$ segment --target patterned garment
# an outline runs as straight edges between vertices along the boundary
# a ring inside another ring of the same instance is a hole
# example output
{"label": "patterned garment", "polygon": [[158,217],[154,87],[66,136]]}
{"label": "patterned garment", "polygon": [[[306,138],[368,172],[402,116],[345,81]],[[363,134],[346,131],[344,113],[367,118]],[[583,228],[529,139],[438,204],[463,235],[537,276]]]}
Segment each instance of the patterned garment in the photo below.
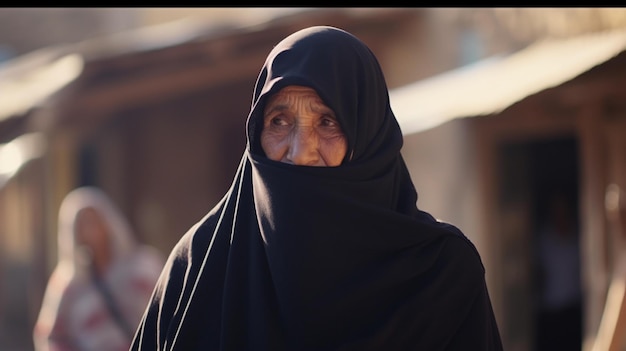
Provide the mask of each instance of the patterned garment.
{"label": "patterned garment", "polygon": [[[119,212],[101,191],[91,188],[80,188],[69,194],[62,204],[59,217],[59,261],[49,280],[38,319],[33,332],[35,351],[75,350],[86,351],[116,351],[129,349],[132,337],[142,316],[164,263],[162,256],[154,248],[134,242],[129,226]],[[114,317],[103,295],[96,285],[76,243],[75,223],[78,211],[86,207],[94,208],[105,218],[108,224],[113,255],[111,264],[102,275],[101,283],[107,287],[123,318],[130,330],[126,330]]]}

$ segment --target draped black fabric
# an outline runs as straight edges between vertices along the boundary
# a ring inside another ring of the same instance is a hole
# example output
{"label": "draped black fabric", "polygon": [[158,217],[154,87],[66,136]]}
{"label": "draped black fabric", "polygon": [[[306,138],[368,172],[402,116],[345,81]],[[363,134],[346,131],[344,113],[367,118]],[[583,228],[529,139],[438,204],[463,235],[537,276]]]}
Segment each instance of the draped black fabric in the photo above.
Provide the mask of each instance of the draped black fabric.
{"label": "draped black fabric", "polygon": [[[132,350],[502,350],[501,342],[484,278],[484,269],[479,255],[472,243],[454,226],[440,222],[416,207],[417,195],[401,154],[402,135],[389,103],[388,90],[380,66],[372,52],[358,39],[345,31],[330,27],[312,27],[295,33],[280,42],[270,53],[258,77],[248,120],[248,143],[231,187],[219,204],[185,234],[173,250],[135,337]],[[335,167],[308,167],[277,162],[265,158],[259,142],[264,106],[267,97],[288,85],[301,85],[314,88],[327,105],[334,110],[348,140],[348,152],[341,166]]]}

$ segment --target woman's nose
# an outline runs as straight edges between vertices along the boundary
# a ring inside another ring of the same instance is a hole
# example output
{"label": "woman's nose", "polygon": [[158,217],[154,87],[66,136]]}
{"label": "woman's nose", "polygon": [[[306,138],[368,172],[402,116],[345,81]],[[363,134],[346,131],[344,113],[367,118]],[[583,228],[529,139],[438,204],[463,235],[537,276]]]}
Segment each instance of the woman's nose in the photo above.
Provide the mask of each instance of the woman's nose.
{"label": "woman's nose", "polygon": [[318,139],[313,130],[307,129],[299,129],[295,131],[289,146],[289,151],[287,154],[287,162],[297,165],[304,165],[308,166],[317,165],[321,159],[318,150]]}

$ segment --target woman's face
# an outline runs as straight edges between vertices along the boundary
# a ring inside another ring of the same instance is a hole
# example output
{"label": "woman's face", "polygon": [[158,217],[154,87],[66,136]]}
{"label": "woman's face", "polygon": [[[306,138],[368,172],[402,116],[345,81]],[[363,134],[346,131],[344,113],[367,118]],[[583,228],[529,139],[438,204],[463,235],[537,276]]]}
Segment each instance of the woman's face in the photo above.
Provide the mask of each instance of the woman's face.
{"label": "woman's face", "polygon": [[329,167],[340,165],[347,151],[347,141],[344,133],[336,119],[334,111],[325,104],[314,89],[302,86],[287,86],[270,97],[265,107],[263,127],[261,134],[261,145],[267,157],[272,160],[292,164],[299,165]]}
{"label": "woman's face", "polygon": [[76,225],[76,245],[79,247],[83,247],[88,249],[96,262],[97,265],[105,264],[110,255],[109,237],[108,228],[104,221],[104,218],[94,209],[90,207],[87,207],[82,209],[78,212],[75,225]]}

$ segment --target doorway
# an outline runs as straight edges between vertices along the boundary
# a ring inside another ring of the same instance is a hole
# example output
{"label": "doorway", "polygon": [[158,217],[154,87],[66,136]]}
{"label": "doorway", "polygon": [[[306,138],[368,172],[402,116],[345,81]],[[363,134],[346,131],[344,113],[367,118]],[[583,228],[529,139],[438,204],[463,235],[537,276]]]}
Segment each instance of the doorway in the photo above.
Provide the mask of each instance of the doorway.
{"label": "doorway", "polygon": [[499,190],[499,231],[502,241],[504,306],[508,320],[504,327],[512,349],[541,351],[545,350],[580,351],[582,343],[582,296],[578,199],[579,195],[579,167],[577,139],[566,137],[508,142],[501,144],[498,150]]}

